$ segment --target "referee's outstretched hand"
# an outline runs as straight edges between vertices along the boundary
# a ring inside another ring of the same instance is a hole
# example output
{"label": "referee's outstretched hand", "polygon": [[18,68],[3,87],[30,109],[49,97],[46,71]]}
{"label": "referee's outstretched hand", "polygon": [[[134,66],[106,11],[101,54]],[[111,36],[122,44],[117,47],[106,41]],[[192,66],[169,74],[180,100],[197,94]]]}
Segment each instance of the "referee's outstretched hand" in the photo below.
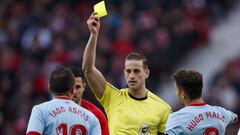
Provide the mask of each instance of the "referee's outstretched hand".
{"label": "referee's outstretched hand", "polygon": [[100,26],[100,18],[95,15],[98,13],[93,12],[87,21],[88,27],[92,35],[93,34],[97,34],[99,32]]}

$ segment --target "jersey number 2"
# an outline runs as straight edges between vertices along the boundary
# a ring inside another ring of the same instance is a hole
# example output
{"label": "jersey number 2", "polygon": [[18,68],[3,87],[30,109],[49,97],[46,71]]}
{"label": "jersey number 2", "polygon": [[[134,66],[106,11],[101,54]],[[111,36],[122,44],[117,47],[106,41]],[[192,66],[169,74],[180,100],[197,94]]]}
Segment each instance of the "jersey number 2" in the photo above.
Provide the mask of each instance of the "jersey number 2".
{"label": "jersey number 2", "polygon": [[[78,124],[74,124],[76,125],[72,125],[70,128],[70,132],[69,130],[70,135],[76,135],[77,133],[78,132],[82,134],[80,135],[86,135],[86,128],[82,125]],[[67,132],[68,132],[67,128],[67,124],[65,123],[61,123],[56,129],[57,135],[68,135]]]}
{"label": "jersey number 2", "polygon": [[217,128],[211,127],[212,128],[208,128],[205,130],[203,135],[219,135],[219,132]]}

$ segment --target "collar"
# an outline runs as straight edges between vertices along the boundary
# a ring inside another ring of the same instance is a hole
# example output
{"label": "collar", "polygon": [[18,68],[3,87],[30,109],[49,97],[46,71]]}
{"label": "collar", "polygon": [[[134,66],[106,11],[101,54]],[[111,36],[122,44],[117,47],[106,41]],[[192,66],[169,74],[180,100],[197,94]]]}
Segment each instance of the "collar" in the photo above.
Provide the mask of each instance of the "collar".
{"label": "collar", "polygon": [[64,95],[62,96],[54,96],[55,99],[59,99],[72,100],[71,97]]}
{"label": "collar", "polygon": [[148,95],[145,96],[147,97],[143,97],[139,98],[134,96],[129,93],[128,92],[129,97],[130,97],[135,100],[141,101],[147,99]]}
{"label": "collar", "polygon": [[186,106],[203,106],[207,104],[207,103],[204,102],[202,103],[189,104]]}

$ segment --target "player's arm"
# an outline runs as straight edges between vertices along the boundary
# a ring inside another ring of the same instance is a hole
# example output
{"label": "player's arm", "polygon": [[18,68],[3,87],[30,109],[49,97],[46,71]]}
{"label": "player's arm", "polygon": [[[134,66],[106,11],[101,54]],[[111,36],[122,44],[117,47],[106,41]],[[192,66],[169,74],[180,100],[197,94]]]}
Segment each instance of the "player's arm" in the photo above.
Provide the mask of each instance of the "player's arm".
{"label": "player's arm", "polygon": [[83,57],[82,68],[85,74],[85,76],[90,88],[99,99],[101,99],[102,95],[103,95],[106,83],[106,81],[101,72],[95,67],[96,55],[96,50],[97,42],[100,26],[100,19],[94,15],[96,15],[96,13],[93,13],[89,18],[87,21],[88,27],[90,31],[90,36],[88,42],[84,51]]}
{"label": "player's arm", "polygon": [[166,125],[166,131],[165,129],[164,135],[176,135],[183,134],[183,130],[182,126],[181,121],[182,118],[177,114],[172,113],[169,117]]}
{"label": "player's arm", "polygon": [[36,106],[34,106],[31,113],[27,129],[26,135],[41,135],[42,132],[44,128],[44,124],[43,124],[44,122],[41,112]]}
{"label": "player's arm", "polygon": [[90,131],[90,135],[100,135],[101,133],[101,129],[99,121],[95,116],[93,120],[92,122],[93,122],[90,130],[88,131]]}
{"label": "player's arm", "polygon": [[106,117],[103,112],[99,109],[96,109],[99,111],[95,114],[99,121],[101,127],[102,133],[104,135],[109,135],[109,132],[108,125]]}
{"label": "player's arm", "polygon": [[225,122],[228,124],[234,124],[238,122],[238,115],[233,112],[229,110],[225,110],[227,109],[221,107],[217,107],[218,109],[222,111],[225,115]]}

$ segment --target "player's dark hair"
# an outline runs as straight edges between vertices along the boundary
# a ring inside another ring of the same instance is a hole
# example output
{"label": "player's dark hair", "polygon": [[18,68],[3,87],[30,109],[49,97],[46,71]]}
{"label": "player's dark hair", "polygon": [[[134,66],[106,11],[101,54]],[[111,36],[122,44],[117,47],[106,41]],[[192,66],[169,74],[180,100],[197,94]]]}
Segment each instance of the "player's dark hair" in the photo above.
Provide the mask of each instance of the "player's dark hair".
{"label": "player's dark hair", "polygon": [[148,68],[148,61],[144,55],[139,53],[133,52],[134,53],[130,53],[126,56],[125,61],[128,60],[140,60],[138,61],[142,60],[143,62],[143,64],[144,68]]}
{"label": "player's dark hair", "polygon": [[68,68],[62,67],[58,67],[51,73],[49,81],[50,83],[50,89],[52,93],[57,94],[59,95],[68,93],[72,88],[73,90],[73,86],[75,83],[74,77],[72,72]]}
{"label": "player's dark hair", "polygon": [[74,66],[70,66],[72,67],[69,67],[72,72],[75,78],[76,77],[81,77],[83,82],[85,83],[86,81],[85,76],[83,71],[80,67]]}
{"label": "player's dark hair", "polygon": [[172,77],[175,81],[176,82],[176,86],[181,90],[185,91],[188,95],[188,96],[191,100],[193,99],[200,98],[202,94],[203,83],[202,74],[198,72],[193,70],[181,69],[174,73]]}

